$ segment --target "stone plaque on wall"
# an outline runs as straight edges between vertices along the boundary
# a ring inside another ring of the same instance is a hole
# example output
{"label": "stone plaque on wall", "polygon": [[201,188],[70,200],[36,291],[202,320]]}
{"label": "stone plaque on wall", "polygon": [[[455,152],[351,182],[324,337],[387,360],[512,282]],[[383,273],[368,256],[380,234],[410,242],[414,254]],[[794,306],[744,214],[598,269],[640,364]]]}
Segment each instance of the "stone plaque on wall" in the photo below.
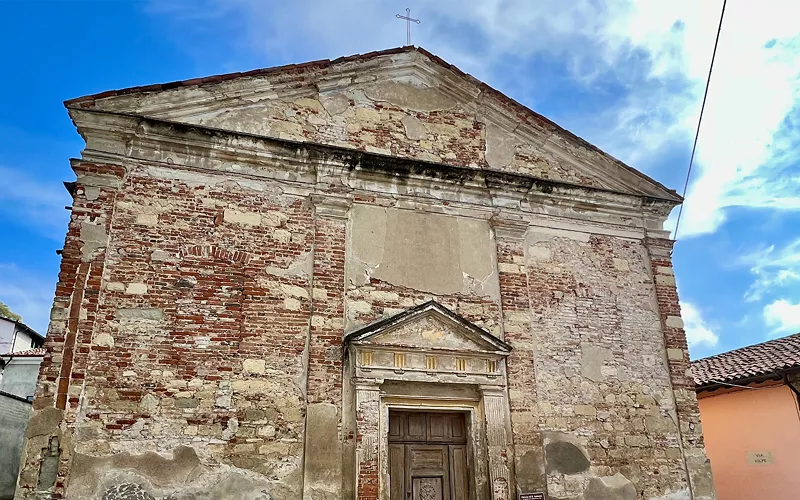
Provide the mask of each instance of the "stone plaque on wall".
{"label": "stone plaque on wall", "polygon": [[762,451],[758,452],[747,452],[747,463],[750,465],[769,465],[774,463],[774,458],[771,452],[767,451]]}

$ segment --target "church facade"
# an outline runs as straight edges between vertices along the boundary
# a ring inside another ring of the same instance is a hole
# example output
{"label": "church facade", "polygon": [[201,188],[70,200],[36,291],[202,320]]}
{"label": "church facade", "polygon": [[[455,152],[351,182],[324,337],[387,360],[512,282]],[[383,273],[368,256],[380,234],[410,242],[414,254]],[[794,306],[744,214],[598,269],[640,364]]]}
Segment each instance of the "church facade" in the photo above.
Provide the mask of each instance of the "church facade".
{"label": "church facade", "polygon": [[68,185],[74,199],[40,378],[15,498],[120,499],[356,499],[360,500],[713,499],[714,493],[703,443],[671,261],[672,242],[662,223],[681,199],[677,194],[421,48],[408,47],[364,55],[103,93],[65,102],[86,147],[72,165],[78,180]]}

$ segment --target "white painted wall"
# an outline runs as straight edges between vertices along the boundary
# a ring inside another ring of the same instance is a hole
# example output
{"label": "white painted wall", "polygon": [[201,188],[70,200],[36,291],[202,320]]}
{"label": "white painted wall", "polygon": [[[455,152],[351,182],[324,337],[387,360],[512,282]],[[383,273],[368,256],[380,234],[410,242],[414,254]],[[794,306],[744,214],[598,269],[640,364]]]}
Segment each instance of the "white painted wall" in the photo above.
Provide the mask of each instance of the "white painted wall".
{"label": "white painted wall", "polygon": [[10,352],[15,338],[15,323],[4,318],[0,318],[0,354],[4,354]]}
{"label": "white painted wall", "polygon": [[21,327],[15,322],[4,318],[0,318],[0,354],[13,353],[27,350],[35,347],[34,340],[39,341],[23,327]]}

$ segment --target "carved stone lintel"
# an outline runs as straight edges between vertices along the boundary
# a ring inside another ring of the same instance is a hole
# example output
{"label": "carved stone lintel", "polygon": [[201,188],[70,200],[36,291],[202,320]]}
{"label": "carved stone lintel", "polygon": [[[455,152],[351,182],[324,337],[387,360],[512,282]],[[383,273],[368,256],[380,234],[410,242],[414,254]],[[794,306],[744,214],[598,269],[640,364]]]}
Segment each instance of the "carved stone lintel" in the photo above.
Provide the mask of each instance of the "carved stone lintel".
{"label": "carved stone lintel", "polygon": [[492,218],[490,222],[495,231],[495,235],[498,240],[522,240],[524,239],[529,226],[527,221]]}
{"label": "carved stone lintel", "polygon": [[383,383],[383,379],[358,377],[352,379],[352,383],[357,391],[381,391],[379,386]]}
{"label": "carved stone lintel", "polygon": [[343,197],[338,197],[315,194],[311,196],[311,200],[315,208],[315,213],[317,216],[337,219],[347,219],[349,210],[352,205],[352,199]]}
{"label": "carved stone lintel", "polygon": [[484,396],[492,396],[505,397],[505,387],[501,385],[481,385],[478,387],[480,392]]}
{"label": "carved stone lintel", "polygon": [[644,242],[652,258],[671,258],[674,242],[674,241],[668,238],[659,238],[649,235],[645,238]]}

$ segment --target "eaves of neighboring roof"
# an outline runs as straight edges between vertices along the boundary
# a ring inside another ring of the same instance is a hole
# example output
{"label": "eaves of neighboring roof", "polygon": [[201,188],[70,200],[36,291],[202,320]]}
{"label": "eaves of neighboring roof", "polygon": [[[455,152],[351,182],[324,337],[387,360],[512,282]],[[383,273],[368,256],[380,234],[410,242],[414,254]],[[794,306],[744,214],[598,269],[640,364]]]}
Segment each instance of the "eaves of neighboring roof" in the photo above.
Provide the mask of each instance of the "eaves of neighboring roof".
{"label": "eaves of neighboring roof", "polygon": [[761,378],[773,378],[794,370],[800,370],[800,333],[731,351],[713,356],[696,360],[691,363],[692,374],[696,385],[696,390],[722,385],[757,381]]}
{"label": "eaves of neighboring roof", "polygon": [[20,321],[15,320],[4,316],[0,316],[0,319],[8,321],[15,324],[15,325],[28,333],[44,342],[45,338],[44,336],[40,334],[32,328]]}
{"label": "eaves of neighboring roof", "polygon": [[413,46],[404,46],[384,50],[342,57],[332,60],[326,59],[253,70],[245,72],[237,72],[149,85],[106,91],[71,99],[64,101],[64,107],[84,109],[93,107],[95,102],[102,99],[130,94],[159,92],[184,87],[210,85],[239,78],[268,76],[277,74],[298,73],[310,70],[324,70],[338,64],[356,61],[366,61],[378,57],[407,52],[418,52],[437,64],[472,82],[483,92],[530,116],[535,120],[550,127],[559,133],[569,137],[582,147],[601,154],[619,166],[662,190],[664,199],[677,203],[682,203],[683,199],[678,193],[636,169],[628,165],[559,125],[476,78],[421,47]]}
{"label": "eaves of neighboring roof", "polygon": [[46,348],[35,348],[22,351],[2,354],[0,357],[18,358],[21,357],[41,357],[45,356],[46,352]]}

